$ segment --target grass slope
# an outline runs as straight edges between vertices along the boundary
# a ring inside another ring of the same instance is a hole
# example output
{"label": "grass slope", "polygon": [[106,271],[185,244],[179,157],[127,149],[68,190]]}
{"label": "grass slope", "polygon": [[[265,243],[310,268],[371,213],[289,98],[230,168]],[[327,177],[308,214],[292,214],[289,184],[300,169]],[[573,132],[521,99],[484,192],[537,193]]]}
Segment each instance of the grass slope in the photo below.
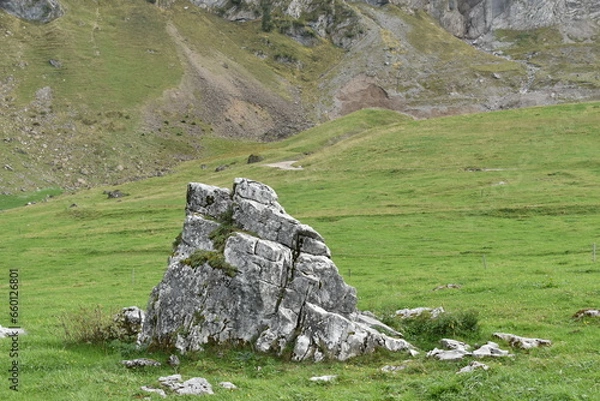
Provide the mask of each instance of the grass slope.
{"label": "grass slope", "polygon": [[[155,384],[156,377],[173,373],[170,367],[132,372],[119,365],[120,359],[143,355],[121,342],[97,346],[64,342],[59,317],[101,305],[106,312],[134,304],[144,307],[151,289],[160,281],[172,243],[182,226],[186,182],[195,181],[230,187],[234,177],[242,176],[263,181],[275,188],[286,211],[323,233],[345,280],[358,289],[359,306],[383,316],[403,307],[442,306],[450,311],[478,311],[482,333],[465,340],[482,344],[497,330],[553,340],[552,348],[515,352],[515,358],[485,361],[492,369],[468,375],[454,373],[468,362],[441,363],[419,356],[403,371],[396,374],[380,372],[381,366],[402,364],[407,355],[382,353],[341,363],[291,364],[244,349],[211,349],[207,353],[185,357],[179,370],[185,378],[201,375],[214,384],[232,380],[240,390],[215,389],[214,399],[319,400],[571,400],[594,399],[600,387],[597,341],[598,321],[574,321],[571,317],[579,308],[599,307],[598,264],[592,261],[592,244],[600,241],[600,209],[597,204],[600,169],[596,155],[600,104],[592,103],[416,121],[388,111],[363,110],[278,143],[265,144],[204,138],[214,153],[199,161],[186,163],[167,176],[126,184],[118,187],[131,196],[108,200],[101,187],[49,199],[44,203],[0,212],[0,249],[4,279],[0,284],[3,293],[8,292],[8,269],[19,269],[20,323],[30,334],[20,337],[20,392],[11,393],[4,378],[0,398],[61,400],[140,399],[142,385]],[[264,163],[297,159],[305,170],[283,171],[245,162],[251,152],[265,157]],[[10,366],[7,340],[0,341],[0,366]],[[319,384],[308,381],[311,376],[337,374],[335,383]],[[432,291],[437,285],[460,284],[462,288]],[[218,173],[213,170],[225,163],[230,167]],[[432,344],[420,342],[425,352]],[[6,313],[0,324],[9,325]]]}

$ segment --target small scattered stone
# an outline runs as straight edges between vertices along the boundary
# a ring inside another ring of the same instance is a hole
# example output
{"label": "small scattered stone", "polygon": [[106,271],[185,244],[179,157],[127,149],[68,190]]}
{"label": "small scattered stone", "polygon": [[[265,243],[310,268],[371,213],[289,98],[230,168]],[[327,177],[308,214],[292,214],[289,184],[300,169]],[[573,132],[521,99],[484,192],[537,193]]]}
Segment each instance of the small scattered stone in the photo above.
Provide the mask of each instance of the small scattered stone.
{"label": "small scattered stone", "polygon": [[441,349],[435,348],[426,354],[427,357],[433,357],[439,360],[458,360],[462,359],[466,356],[483,357],[499,357],[514,356],[507,351],[500,349],[499,345],[490,341],[476,350],[471,352],[471,346],[463,342],[449,339],[441,339],[441,346],[447,349]]}
{"label": "small scattered stone", "polygon": [[528,338],[506,333],[494,333],[493,336],[501,339],[508,342],[511,346],[516,348],[527,349],[536,348],[542,346],[549,346],[553,343],[549,340],[542,339],[536,338]]}
{"label": "small scattered stone", "polygon": [[215,170],[215,172],[220,172],[225,170],[229,168],[229,165],[222,165],[218,166]]}
{"label": "small scattered stone", "polygon": [[219,386],[225,389],[232,390],[238,389],[236,388],[238,387],[234,384],[230,382],[221,382],[220,381]]}
{"label": "small scattered stone", "polygon": [[409,366],[413,361],[414,360],[406,360],[400,365],[387,365],[383,366],[380,370],[383,372],[390,373],[395,373],[407,369]]}
{"label": "small scattered stone", "polygon": [[214,394],[212,387],[208,381],[204,378],[194,377],[182,383],[180,388],[176,389],[175,392],[179,395],[203,395],[207,394],[211,395]]}
{"label": "small scattered stone", "polygon": [[489,366],[480,362],[476,361],[471,361],[469,364],[458,371],[457,374],[467,373],[472,372],[478,369],[485,370],[486,372],[489,368]]}
{"label": "small scattered stone", "polygon": [[158,380],[161,384],[162,385],[166,387],[171,388],[177,383],[181,383],[182,377],[180,374],[176,374],[172,375],[163,377],[159,377]]}
{"label": "small scattered stone", "polygon": [[160,389],[157,389],[146,386],[142,386],[141,389],[142,390],[146,392],[159,394],[158,395],[161,397],[166,399],[167,395],[164,390]]}
{"label": "small scattered stone", "polygon": [[435,288],[431,291],[436,291],[446,289],[460,289],[461,287],[461,285],[455,284],[449,284],[445,285],[442,285]]}
{"label": "small scattered stone", "polygon": [[449,339],[442,339],[440,342],[442,346],[446,349],[453,350],[459,349],[461,350],[470,351],[472,347],[468,344],[460,341]]}
{"label": "small scattered stone", "polygon": [[337,375],[326,375],[324,376],[312,377],[311,376],[310,381],[319,382],[330,382],[336,379],[337,377]]}
{"label": "small scattered stone", "polygon": [[404,319],[413,318],[423,315],[421,314],[428,312],[431,316],[433,318],[439,317],[438,316],[446,311],[442,307],[434,308],[435,309],[424,307],[418,307],[420,308],[408,309],[402,309],[395,312],[396,316]]}
{"label": "small scattered stone", "polygon": [[49,62],[49,64],[56,68],[62,68],[62,63],[58,60],[54,59],[50,59]]}
{"label": "small scattered stone", "polygon": [[122,360],[121,363],[126,367],[132,369],[130,368],[135,368],[151,366],[161,366],[160,362],[157,361],[152,359],[144,358],[137,358],[139,359],[127,360]]}
{"label": "small scattered stone", "polygon": [[125,197],[130,195],[119,190],[115,190],[113,191],[104,191],[103,193],[107,195],[109,199],[120,198]]}
{"label": "small scattered stone", "polygon": [[167,362],[169,366],[176,367],[180,365],[180,361],[178,357],[177,356],[172,354],[173,355],[170,355]]}
{"label": "small scattered stone", "polygon": [[507,357],[514,356],[505,350],[500,349],[499,345],[494,342],[488,341],[485,345],[472,352],[473,356],[480,357]]}
{"label": "small scattered stone", "polygon": [[432,357],[441,360],[445,361],[460,360],[467,356],[473,355],[472,353],[463,349],[458,349],[446,350],[435,348],[426,354],[427,357]]}

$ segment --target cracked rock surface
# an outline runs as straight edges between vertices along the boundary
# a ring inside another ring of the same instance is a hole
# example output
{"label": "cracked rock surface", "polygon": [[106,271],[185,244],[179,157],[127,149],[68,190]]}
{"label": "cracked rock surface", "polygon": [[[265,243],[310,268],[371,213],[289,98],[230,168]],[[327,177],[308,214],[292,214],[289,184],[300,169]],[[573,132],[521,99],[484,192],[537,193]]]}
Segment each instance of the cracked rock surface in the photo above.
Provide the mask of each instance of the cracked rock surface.
{"label": "cracked rock surface", "polygon": [[[371,316],[356,309],[356,290],[344,282],[331,258],[331,254],[321,235],[285,212],[272,188],[252,180],[237,178],[232,191],[199,183],[188,184],[186,217],[182,233],[162,281],[152,291],[140,341],[151,346],[176,348],[182,353],[201,350],[204,344],[225,342],[251,344],[260,352],[290,353],[293,360],[347,359],[381,347],[394,351],[404,350],[414,353],[414,348],[395,331]],[[189,262],[200,252],[211,256],[198,263]]]}

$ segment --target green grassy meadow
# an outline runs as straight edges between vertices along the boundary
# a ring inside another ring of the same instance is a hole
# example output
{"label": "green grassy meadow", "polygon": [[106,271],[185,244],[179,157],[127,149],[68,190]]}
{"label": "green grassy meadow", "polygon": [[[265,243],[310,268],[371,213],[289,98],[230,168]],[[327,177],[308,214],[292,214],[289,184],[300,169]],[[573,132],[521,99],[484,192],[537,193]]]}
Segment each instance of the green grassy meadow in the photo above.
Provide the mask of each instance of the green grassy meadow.
{"label": "green grassy meadow", "polygon": [[[214,386],[216,400],[600,400],[598,320],[573,320],[572,315],[582,308],[600,308],[600,262],[593,262],[592,245],[600,242],[600,167],[599,150],[600,103],[586,103],[416,121],[386,110],[363,110],[277,143],[257,143],[205,137],[202,144],[212,151],[202,160],[184,163],[167,176],[55,196],[37,204],[0,211],[0,248],[3,276],[0,281],[3,303],[0,325],[9,326],[9,269],[19,269],[19,325],[29,332],[19,338],[19,392],[9,391],[10,341],[0,339],[0,399],[23,400],[143,400],[142,385],[158,386],[156,378],[176,372],[169,366],[130,372],[119,361],[144,355],[164,361],[168,355],[148,354],[118,342],[99,345],[67,343],[60,319],[100,306],[108,315],[130,304],[145,307],[151,289],[161,280],[173,241],[183,225],[186,184],[192,180],[231,188],[234,177],[249,177],[274,187],[287,212],[322,233],[332,251],[333,259],[347,282],[357,288],[360,310],[371,310],[395,325],[391,312],[403,308],[443,306],[448,312],[477,311],[481,332],[466,339],[471,345],[486,343],[498,331],[553,340],[551,347],[526,351],[513,350],[514,358],[483,360],[491,369],[457,376],[456,372],[470,361],[442,362],[424,357],[432,344],[406,338],[421,349],[419,357],[382,352],[344,362],[291,363],[244,348],[211,348],[204,353],[184,356],[178,371],[186,378],[205,376]],[[303,170],[288,171],[264,167],[263,163],[297,159]],[[411,358],[407,369],[394,373],[381,372],[383,365],[398,365]],[[109,200],[103,191],[118,188],[130,196]],[[310,376],[339,375],[333,383],[313,383]],[[259,154],[266,159],[258,164],[245,164],[249,154]],[[218,388],[220,381],[231,381],[240,388],[234,391]],[[432,290],[449,283],[461,285],[459,289]],[[215,167],[225,164],[230,168],[216,173]]]}

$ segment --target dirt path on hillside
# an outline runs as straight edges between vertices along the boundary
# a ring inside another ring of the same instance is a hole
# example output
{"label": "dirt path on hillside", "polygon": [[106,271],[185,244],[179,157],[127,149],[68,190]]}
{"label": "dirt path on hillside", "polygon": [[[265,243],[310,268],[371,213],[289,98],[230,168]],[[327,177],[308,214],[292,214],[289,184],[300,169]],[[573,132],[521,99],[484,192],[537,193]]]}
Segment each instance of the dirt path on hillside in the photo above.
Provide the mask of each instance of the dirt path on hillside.
{"label": "dirt path on hillside", "polygon": [[284,162],[279,162],[275,163],[265,164],[265,166],[274,168],[278,168],[284,170],[302,170],[304,169],[300,166],[293,166],[293,164],[299,162],[297,161],[282,161]]}

